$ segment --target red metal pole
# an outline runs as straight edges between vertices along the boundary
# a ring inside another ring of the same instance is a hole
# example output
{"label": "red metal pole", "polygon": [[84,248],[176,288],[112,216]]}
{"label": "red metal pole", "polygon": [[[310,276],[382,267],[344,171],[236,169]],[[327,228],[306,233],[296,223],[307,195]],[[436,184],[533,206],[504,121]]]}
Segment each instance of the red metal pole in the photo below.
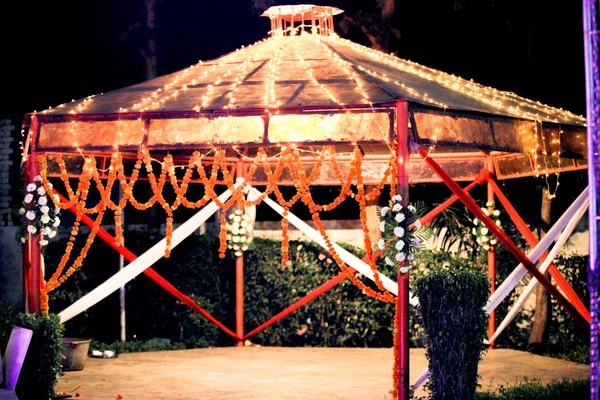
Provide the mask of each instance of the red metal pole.
{"label": "red metal pole", "polygon": [[[490,291],[493,295],[496,289],[496,245],[491,245],[488,251],[488,277],[490,281]],[[491,338],[494,334],[496,330],[496,315],[495,310],[492,310],[489,316],[488,333],[488,338]],[[490,183],[491,179],[488,179],[487,188],[487,202],[494,202],[494,193],[492,185]],[[490,173],[494,173],[494,167],[492,158],[488,153],[487,158],[487,168]],[[490,342],[488,347],[492,348],[495,346],[495,342]],[[491,207],[487,209],[491,211]]]}
{"label": "red metal pole", "polygon": [[[29,234],[26,246],[25,258],[24,262],[25,270],[24,280],[26,285],[27,297],[26,312],[31,313],[40,314],[40,300],[41,288],[43,283],[42,274],[41,251],[37,235]],[[36,158],[36,154],[32,152],[27,161],[27,183],[33,182],[35,177],[39,174],[39,164]]]}
{"label": "red metal pole", "polygon": [[[199,313],[212,323],[234,338],[240,340],[241,338],[217,320],[205,310],[198,305],[189,297],[181,292],[155,271],[151,268],[147,268],[144,272],[147,276],[168,292],[185,304]],[[97,234],[100,238],[130,262],[135,260],[138,257],[124,246],[116,243],[116,238],[100,227]],[[81,222],[90,228],[94,225],[91,218],[84,214],[81,218]],[[63,203],[69,201],[54,189],[54,193],[58,194]],[[71,207],[69,210],[76,214],[76,207]]]}
{"label": "red metal pole", "polygon": [[[244,333],[244,264],[243,251],[242,254],[236,258],[236,333],[238,338],[239,338],[236,344],[237,347],[243,347],[244,345],[243,339]],[[240,159],[237,163],[236,174],[236,181],[239,183],[243,182],[244,176],[243,162]],[[292,28],[293,26],[293,16],[292,18]]]}
{"label": "red metal pole", "polygon": [[461,189],[455,181],[432,159],[428,156],[426,151],[421,149],[420,154],[433,170],[460,199],[471,212],[484,223],[489,230],[528,271],[533,276],[539,281],[550,294],[554,296],[558,303],[562,306],[577,320],[584,325],[589,325],[585,318],[569,301],[536,267],[531,261],[502,230],[500,230],[490,218],[484,214],[471,197]]}
{"label": "red metal pole", "polygon": [[238,339],[236,346],[241,348],[244,344],[243,340],[244,334],[244,262],[243,255],[236,257],[236,332]]}
{"label": "red metal pole", "polygon": [[[398,273],[398,294],[396,307],[399,318],[399,328],[396,334],[396,343],[399,348],[397,352],[397,358],[396,362],[399,367],[398,386],[398,400],[409,400],[410,396],[409,365],[409,273],[402,274]],[[407,189],[405,195],[408,198],[408,169],[407,167],[409,155],[408,148],[408,102],[399,100],[396,104],[396,129],[397,151],[398,187]]]}

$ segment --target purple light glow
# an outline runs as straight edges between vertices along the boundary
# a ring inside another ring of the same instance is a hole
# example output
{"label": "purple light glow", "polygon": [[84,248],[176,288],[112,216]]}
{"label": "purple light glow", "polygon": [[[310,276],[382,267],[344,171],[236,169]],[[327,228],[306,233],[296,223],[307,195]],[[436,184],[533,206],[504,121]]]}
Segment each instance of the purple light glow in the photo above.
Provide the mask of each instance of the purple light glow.
{"label": "purple light glow", "polygon": [[600,206],[597,195],[600,188],[600,178],[597,174],[600,170],[598,127],[600,120],[600,92],[599,53],[598,7],[597,0],[583,0],[586,88],[587,112],[588,168],[589,190],[589,227],[590,247],[588,283],[590,295],[591,330],[590,335],[590,396],[591,400],[597,400],[599,392],[598,369],[598,330],[600,326],[598,318],[599,304],[598,297],[599,285],[600,261],[598,257],[599,247],[598,236],[600,219],[598,218],[597,211]]}

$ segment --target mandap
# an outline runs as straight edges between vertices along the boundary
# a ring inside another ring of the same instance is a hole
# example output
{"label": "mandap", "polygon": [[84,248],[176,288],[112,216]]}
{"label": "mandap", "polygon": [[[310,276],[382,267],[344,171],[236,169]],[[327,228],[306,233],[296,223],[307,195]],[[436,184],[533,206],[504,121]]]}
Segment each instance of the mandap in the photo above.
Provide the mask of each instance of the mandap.
{"label": "mandap", "polygon": [[[56,207],[76,214],[70,240],[55,274],[43,277],[43,262],[40,252],[44,231],[28,234],[24,265],[27,309],[31,312],[48,313],[48,294],[80,267],[92,242],[99,236],[129,261],[128,266],[59,314],[63,322],[98,302],[142,272],[232,336],[239,343],[310,301],[345,279],[350,279],[368,295],[396,304],[394,391],[401,400],[409,397],[408,307],[419,301],[409,294],[407,260],[396,263],[398,275],[389,277],[380,273],[375,262],[381,251],[373,250],[366,225],[366,206],[384,190],[406,193],[409,183],[444,182],[455,195],[420,219],[418,224],[425,224],[455,201],[461,201],[521,263],[503,284],[495,288],[494,246],[489,249],[489,272],[494,290],[488,305],[491,343],[510,318],[496,330],[493,309],[528,272],[577,319],[588,325],[590,318],[588,310],[551,262],[587,206],[587,191],[581,195],[539,244],[497,185],[498,180],[550,175],[587,168],[586,119],[571,113],[361,46],[335,35],[333,20],[342,10],[324,5],[271,6],[263,15],[271,20],[269,37],[211,61],[200,62],[181,71],[118,90],[89,97],[25,116],[24,126],[23,163],[27,183],[38,182],[51,197]],[[220,209],[220,251],[223,257],[227,247],[225,212],[235,207],[249,207],[264,201],[282,216],[282,262],[287,260],[287,231],[290,223],[328,250],[341,268],[339,274],[254,330],[243,332],[243,255],[236,259],[236,331],[227,328],[150,267]],[[164,239],[139,257],[123,246],[121,222],[122,211],[128,205],[142,211],[155,206],[164,213],[166,232]],[[356,201],[361,209],[366,256],[360,260],[331,241],[320,217],[345,201]],[[533,250],[526,256],[467,193],[477,185],[488,185],[488,200],[499,199]],[[341,186],[338,197],[331,204],[319,204],[310,191],[316,184]],[[314,224],[310,226],[289,212],[295,203],[302,203],[310,210]],[[180,208],[199,209],[193,217],[174,228],[173,214]],[[73,255],[73,243],[82,223],[90,228],[84,247]],[[114,216],[115,237],[99,227],[106,214]],[[142,182],[152,189],[149,198],[141,199],[134,187]],[[278,188],[285,186],[295,187],[297,193],[287,199]],[[94,205],[87,198],[92,187],[99,195]],[[547,269],[559,285],[555,287],[544,274]],[[426,370],[415,385],[421,384],[427,376]],[[112,194],[121,191],[117,201]]]}

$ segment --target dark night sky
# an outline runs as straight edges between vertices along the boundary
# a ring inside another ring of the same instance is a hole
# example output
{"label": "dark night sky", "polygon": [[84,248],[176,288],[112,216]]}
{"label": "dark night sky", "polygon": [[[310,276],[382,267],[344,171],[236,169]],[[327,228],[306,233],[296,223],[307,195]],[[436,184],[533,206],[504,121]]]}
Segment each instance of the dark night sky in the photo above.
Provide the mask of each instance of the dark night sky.
{"label": "dark night sky", "polygon": [[[585,110],[581,1],[501,0],[398,0],[397,17],[402,36],[393,46],[399,56],[476,81],[582,114]],[[121,35],[130,25],[142,20],[143,0],[79,0],[39,1],[3,2],[0,6],[0,50],[2,55],[0,77],[0,114],[11,114],[20,119],[24,112],[43,109],[67,101],[133,84],[143,80],[144,65],[133,40],[123,40]],[[268,19],[262,18],[252,9],[250,0],[163,0],[158,7],[159,75],[183,68],[198,61],[214,58],[265,36],[268,28]],[[375,2],[364,0],[329,0],[309,3],[332,5],[351,11]],[[299,3],[285,0],[276,4]],[[352,40],[361,41],[356,35]]]}

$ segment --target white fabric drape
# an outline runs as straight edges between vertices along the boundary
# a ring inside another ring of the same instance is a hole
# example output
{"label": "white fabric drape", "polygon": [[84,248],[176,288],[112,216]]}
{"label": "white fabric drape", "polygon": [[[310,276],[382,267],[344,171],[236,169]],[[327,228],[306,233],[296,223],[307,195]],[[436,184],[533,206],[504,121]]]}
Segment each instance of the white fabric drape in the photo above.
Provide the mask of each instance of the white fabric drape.
{"label": "white fabric drape", "polygon": [[[333,246],[340,257],[346,264],[359,272],[369,279],[374,280],[374,275],[369,265],[333,242]],[[314,241],[327,250],[327,245],[324,239],[319,232],[291,213],[288,212],[288,221],[309,238]],[[398,287],[397,282],[380,273],[379,274],[381,281],[384,287],[392,293],[397,296],[398,292]],[[284,209],[274,201],[268,198],[263,201],[278,213],[283,216]],[[410,293],[410,304],[414,306],[418,304],[418,299]],[[256,196],[262,194],[256,189],[252,187],[251,191],[254,191]]]}
{"label": "white fabric drape", "polygon": [[[561,234],[547,257],[539,268],[540,272],[545,273],[557,255],[564,245],[579,222],[581,218],[585,213],[587,209],[589,201],[587,197],[586,200],[574,218],[570,220],[567,226]],[[535,277],[533,277],[525,289],[501,323],[489,341],[493,342],[510,323],[522,308],[530,295],[539,283]]]}
{"label": "white fabric drape", "polygon": [[[103,283],[58,314],[62,323],[63,323],[96,304],[137,276],[156,262],[163,257],[166,245],[166,238],[160,241],[125,267]],[[211,202],[172,232],[171,248],[174,248],[190,235],[211,216],[220,208],[213,202]],[[218,197],[219,201],[223,203],[231,196],[231,190],[228,189]]]}

